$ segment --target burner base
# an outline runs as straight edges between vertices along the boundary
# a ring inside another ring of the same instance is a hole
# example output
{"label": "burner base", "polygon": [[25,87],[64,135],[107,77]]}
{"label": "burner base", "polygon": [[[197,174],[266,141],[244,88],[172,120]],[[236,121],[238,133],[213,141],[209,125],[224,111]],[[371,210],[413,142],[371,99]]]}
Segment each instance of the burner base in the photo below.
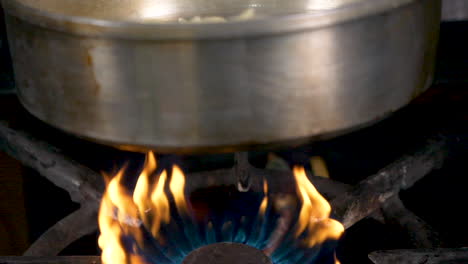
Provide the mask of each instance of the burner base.
{"label": "burner base", "polygon": [[252,247],[243,244],[233,243],[217,243],[202,247],[193,251],[184,259],[183,264],[272,264],[272,262],[262,251]]}

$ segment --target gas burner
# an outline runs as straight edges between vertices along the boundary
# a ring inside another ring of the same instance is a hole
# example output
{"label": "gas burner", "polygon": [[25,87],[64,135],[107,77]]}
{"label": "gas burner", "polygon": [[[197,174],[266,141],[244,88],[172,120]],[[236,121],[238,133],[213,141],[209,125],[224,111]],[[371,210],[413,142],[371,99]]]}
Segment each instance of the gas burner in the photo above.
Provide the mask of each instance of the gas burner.
{"label": "gas burner", "polygon": [[[337,243],[332,240],[308,252],[312,260],[323,253],[328,260],[324,262],[305,261],[304,249],[296,250],[297,241],[289,228],[294,227],[295,220],[291,204],[304,204],[304,196],[301,203],[294,202],[295,196],[289,196],[308,183],[295,184],[294,174],[287,170],[260,169],[249,165],[246,153],[238,153],[233,168],[190,173],[183,179],[181,170],[176,167],[169,169],[157,169],[150,153],[141,175],[158,172],[157,182],[166,181],[159,190],[159,196],[164,197],[162,189],[166,190],[166,203],[172,211],[168,212],[175,221],[165,223],[172,228],[160,230],[172,244],[166,244],[166,249],[156,252],[160,246],[144,248],[153,259],[148,262],[165,263],[186,263],[184,259],[192,259],[192,252],[208,252],[214,248],[205,245],[217,245],[221,248],[238,247],[232,251],[251,249],[243,246],[217,243],[226,241],[263,249],[263,254],[269,256],[272,263],[334,263],[333,249]],[[309,170],[304,177],[312,182],[330,203],[333,209],[332,217],[341,221],[346,229],[369,217],[383,221],[395,221],[411,235],[415,244],[425,247],[438,247],[438,235],[431,227],[405,207],[399,198],[398,193],[409,188],[432,171],[440,168],[450,153],[451,138],[438,136],[428,140],[425,145],[418,150],[401,158],[354,186],[315,176]],[[96,229],[95,219],[103,190],[100,175],[73,161],[51,148],[27,135],[16,131],[4,125],[0,125],[0,137],[5,150],[26,165],[35,168],[50,180],[70,193],[73,200],[81,204],[81,208],[52,227],[27,251],[25,255],[55,255],[83,235]],[[143,220],[116,214],[115,208],[104,215],[110,223],[120,220],[120,227],[142,226]],[[129,189],[117,191],[127,194],[126,199],[135,200],[135,191],[128,191],[133,188],[143,190],[141,180],[134,179],[118,185]],[[377,263],[385,263],[401,252],[375,252],[370,257]],[[126,254],[140,250],[135,248],[137,235],[121,237]],[[273,211],[271,206],[275,204],[273,197],[281,198],[276,201],[287,210],[276,209],[275,214],[263,218],[262,229],[258,225],[262,210],[267,215]],[[206,206],[212,204],[211,209],[222,206],[231,203],[230,210],[213,210],[212,214],[206,213]],[[148,235],[151,227],[144,232],[148,244],[157,245],[157,236]],[[456,252],[455,257],[464,257],[468,252],[464,250],[446,252],[442,250],[439,256]],[[415,258],[430,255],[430,251],[422,253],[418,251],[408,255]],[[120,198],[113,197],[111,205],[126,212],[130,209],[114,204]],[[180,187],[185,189],[190,199],[181,199]],[[114,179],[117,184],[125,172],[121,170]],[[226,220],[226,211],[239,217]],[[241,182],[247,183],[248,192],[243,189]],[[158,197],[155,192],[141,196]],[[275,250],[269,250],[267,244],[274,245]],[[268,201],[268,207],[262,209],[264,201]],[[177,201],[191,201],[178,205]],[[263,256],[253,253],[253,258]],[[118,255],[114,249],[110,255]],[[263,232],[269,236],[258,235]],[[241,207],[236,209],[232,205]],[[239,213],[234,210],[244,211]]]}
{"label": "gas burner", "polygon": [[271,260],[261,251],[257,249],[243,244],[231,243],[218,243],[206,246],[205,246],[195,250],[188,255],[181,264],[200,264],[213,263],[234,264],[238,263],[255,264],[272,264]]}
{"label": "gas burner", "polygon": [[[300,167],[293,168],[294,182],[284,174],[285,181],[278,185],[278,180],[266,173],[261,178],[253,174],[248,163],[246,154],[240,154],[234,171],[243,171],[246,177],[242,179],[228,172],[220,178],[206,177],[201,181],[192,175],[186,177],[178,166],[159,169],[154,155],[150,151],[146,158],[145,164],[138,177],[134,174],[130,174],[130,182],[125,176],[126,170],[120,170],[110,179],[100,207],[99,218],[100,233],[99,244],[102,250],[103,263],[124,263],[128,261],[141,264],[158,263],[181,263],[189,253],[201,247],[224,242],[232,242],[246,245],[259,249],[276,264],[294,263],[334,263],[334,249],[344,229],[340,223],[330,217],[331,207],[309,180],[304,169]],[[288,179],[291,184],[285,185]]]}

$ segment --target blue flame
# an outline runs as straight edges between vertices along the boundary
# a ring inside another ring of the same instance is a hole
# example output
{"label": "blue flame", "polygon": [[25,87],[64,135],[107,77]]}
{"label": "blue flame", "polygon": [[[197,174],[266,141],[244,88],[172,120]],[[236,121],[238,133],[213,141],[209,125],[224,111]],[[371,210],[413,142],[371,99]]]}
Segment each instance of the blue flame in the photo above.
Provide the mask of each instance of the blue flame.
{"label": "blue flame", "polygon": [[[234,186],[224,186],[215,192],[216,188],[206,191],[202,190],[196,194],[192,194],[190,198],[190,215],[179,215],[176,210],[172,210],[170,223],[161,226],[159,239],[154,238],[144,225],[131,228],[138,228],[144,235],[143,241],[137,242],[133,236],[125,235],[121,237],[122,244],[127,252],[142,257],[147,263],[162,264],[180,264],[191,251],[203,246],[220,242],[231,242],[245,244],[261,250],[271,247],[275,241],[279,242],[270,253],[271,260],[276,264],[308,264],[319,263],[323,264],[334,263],[334,251],[338,242],[330,240],[312,248],[304,246],[300,237],[295,238],[293,227],[297,219],[297,212],[291,212],[292,218],[279,241],[275,234],[282,223],[282,215],[269,202],[264,215],[259,214],[259,207],[264,197],[263,193],[246,192],[242,193],[237,191]],[[175,208],[173,203],[170,208]]]}

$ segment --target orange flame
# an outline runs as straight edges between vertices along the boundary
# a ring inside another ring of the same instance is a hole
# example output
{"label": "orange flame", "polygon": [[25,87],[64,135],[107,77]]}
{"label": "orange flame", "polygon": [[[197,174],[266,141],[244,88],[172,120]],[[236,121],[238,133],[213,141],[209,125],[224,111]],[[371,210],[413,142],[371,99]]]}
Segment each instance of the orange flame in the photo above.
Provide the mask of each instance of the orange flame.
{"label": "orange flame", "polygon": [[123,247],[122,247],[120,239],[122,231],[118,223],[113,220],[111,216],[113,213],[113,205],[111,201],[108,196],[105,196],[102,201],[101,206],[98,222],[99,222],[100,230],[101,234],[98,241],[99,246],[102,250],[102,259],[104,263],[111,263],[115,260],[115,264],[122,264],[127,262],[126,253]]}
{"label": "orange flame", "polygon": [[324,242],[329,239],[333,239],[336,240],[340,238],[344,231],[343,225],[334,219],[329,218],[331,211],[331,207],[324,197],[320,195],[320,194],[309,180],[303,167],[294,167],[293,172],[296,179],[297,189],[302,201],[302,206],[295,234],[296,238],[305,233],[305,237],[304,242],[306,246],[311,247]]}
{"label": "orange flame", "polygon": [[185,177],[182,171],[179,167],[175,166],[173,166],[172,171],[172,175],[170,185],[170,190],[174,197],[177,209],[179,213],[186,213],[187,211],[187,205],[184,192],[185,184]]}
{"label": "orange flame", "polygon": [[[151,177],[157,169],[157,164],[153,153],[149,152],[146,158],[145,165],[138,179],[132,196],[125,187],[122,181],[124,170],[120,170],[109,182],[101,203],[101,207],[99,213],[99,225],[101,233],[98,241],[99,246],[102,250],[102,262],[105,264],[114,264],[143,263],[139,256],[126,252],[121,241],[123,235],[132,235],[138,245],[143,245],[143,232],[140,228],[143,224],[160,243],[164,243],[164,239],[160,233],[161,225],[170,223],[170,207],[169,200],[165,192],[165,188],[167,179],[167,172],[164,170],[159,176],[156,183],[151,184]],[[188,211],[184,193],[185,181],[185,176],[179,167],[173,166],[169,188],[174,198],[179,213]]]}
{"label": "orange flame", "polygon": [[139,178],[135,187],[133,196],[133,200],[137,207],[139,211],[145,225],[148,225],[149,220],[147,216],[146,212],[150,211],[152,208],[151,204],[147,198],[149,192],[150,186],[150,177],[155,171],[157,167],[156,160],[153,153],[149,152],[146,160],[144,168]]}
{"label": "orange flame", "polygon": [[264,179],[263,184],[264,197],[259,208],[259,214],[262,216],[266,215],[265,214],[266,209],[268,204],[268,185],[266,179],[265,181]]}
{"label": "orange flame", "polygon": [[120,170],[114,178],[108,184],[106,193],[102,200],[101,207],[98,220],[101,232],[98,243],[103,252],[102,253],[102,259],[104,263],[122,264],[127,263],[127,257],[132,258],[132,255],[128,256],[121,243],[121,235],[128,233],[132,233],[136,240],[140,242],[142,241],[142,233],[132,231],[141,224],[138,215],[139,215],[138,210],[130,196],[121,183],[124,171]]}
{"label": "orange flame", "polygon": [[159,234],[161,223],[167,224],[170,220],[170,211],[169,202],[167,197],[164,192],[165,182],[166,182],[167,174],[164,170],[159,177],[159,179],[150,196],[152,204],[152,208],[154,211],[153,215],[154,217],[153,223],[150,228],[152,235],[158,239],[160,239],[160,242],[163,242]]}

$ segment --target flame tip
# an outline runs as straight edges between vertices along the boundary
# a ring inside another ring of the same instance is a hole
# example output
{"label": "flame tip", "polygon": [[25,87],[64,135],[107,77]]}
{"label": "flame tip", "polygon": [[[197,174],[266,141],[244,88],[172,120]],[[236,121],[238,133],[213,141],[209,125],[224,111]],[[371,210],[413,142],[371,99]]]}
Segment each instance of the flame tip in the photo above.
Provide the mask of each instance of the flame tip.
{"label": "flame tip", "polygon": [[296,181],[296,185],[298,193],[302,201],[302,206],[300,213],[295,235],[297,239],[303,233],[307,232],[305,243],[310,247],[323,242],[328,239],[333,239],[338,240],[344,231],[344,228],[342,224],[335,220],[330,218],[331,211],[331,207],[327,200],[320,194],[307,176],[304,167],[294,166],[293,171]]}

